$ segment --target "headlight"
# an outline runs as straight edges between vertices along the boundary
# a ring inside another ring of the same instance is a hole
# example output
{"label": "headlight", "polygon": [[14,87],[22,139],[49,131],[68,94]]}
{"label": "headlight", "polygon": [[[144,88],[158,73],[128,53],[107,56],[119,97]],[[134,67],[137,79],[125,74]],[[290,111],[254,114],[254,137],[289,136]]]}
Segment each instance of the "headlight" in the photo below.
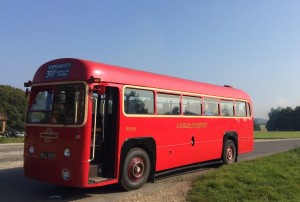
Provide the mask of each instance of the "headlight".
{"label": "headlight", "polygon": [[62,175],[63,179],[67,181],[68,180],[70,179],[70,171],[67,169],[63,169],[62,171]]}
{"label": "headlight", "polygon": [[30,146],[29,151],[30,154],[33,154],[35,150],[34,146]]}
{"label": "headlight", "polygon": [[66,148],[64,151],[64,156],[68,158],[68,156],[69,158],[71,154],[70,149]]}

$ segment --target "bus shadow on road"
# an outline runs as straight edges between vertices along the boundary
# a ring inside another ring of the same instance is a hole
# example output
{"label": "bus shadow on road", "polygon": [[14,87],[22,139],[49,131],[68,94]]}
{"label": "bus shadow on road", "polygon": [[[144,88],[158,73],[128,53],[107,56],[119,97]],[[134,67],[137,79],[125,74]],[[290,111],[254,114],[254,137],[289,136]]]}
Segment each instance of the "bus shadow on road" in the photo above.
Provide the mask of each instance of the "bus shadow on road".
{"label": "bus shadow on road", "polygon": [[[38,181],[26,178],[22,167],[18,167],[20,168],[15,168],[0,170],[0,194],[2,201],[82,201],[89,201],[96,200],[101,202],[108,201],[121,201],[122,198],[134,193],[136,192],[125,192],[120,189],[117,185],[110,185],[102,187],[88,188],[76,188],[56,185],[45,183]],[[157,184],[161,180],[168,178],[172,178],[178,176],[185,176],[188,174],[195,173],[197,172],[219,167],[221,164],[214,164],[210,165],[201,165],[186,167],[183,169],[174,169],[169,172],[162,173],[159,177],[156,178]],[[143,192],[143,186],[140,190],[136,190],[139,192]]]}
{"label": "bus shadow on road", "polygon": [[103,187],[91,188],[77,188],[61,186],[45,183],[26,178],[23,171],[22,167],[17,168],[6,169],[0,170],[0,193],[2,201],[73,201],[87,199],[92,197],[96,195],[106,198],[106,195],[112,195],[124,193],[116,185],[112,185]]}

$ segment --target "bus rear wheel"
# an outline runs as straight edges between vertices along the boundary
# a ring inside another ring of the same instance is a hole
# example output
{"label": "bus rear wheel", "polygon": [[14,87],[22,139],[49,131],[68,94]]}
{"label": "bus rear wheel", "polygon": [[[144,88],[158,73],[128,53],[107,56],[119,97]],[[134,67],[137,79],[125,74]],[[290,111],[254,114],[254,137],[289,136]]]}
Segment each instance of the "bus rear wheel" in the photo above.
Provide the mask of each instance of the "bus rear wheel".
{"label": "bus rear wheel", "polygon": [[148,155],[143,149],[137,148],[132,148],[128,153],[125,159],[123,167],[122,174],[120,181],[120,183],[121,187],[125,190],[132,190],[140,188],[141,186],[147,182],[149,176],[150,170],[150,160]]}
{"label": "bus rear wheel", "polygon": [[222,160],[224,164],[232,164],[232,163],[236,162],[237,158],[237,153],[236,146],[232,140],[226,140],[223,150],[222,156]]}

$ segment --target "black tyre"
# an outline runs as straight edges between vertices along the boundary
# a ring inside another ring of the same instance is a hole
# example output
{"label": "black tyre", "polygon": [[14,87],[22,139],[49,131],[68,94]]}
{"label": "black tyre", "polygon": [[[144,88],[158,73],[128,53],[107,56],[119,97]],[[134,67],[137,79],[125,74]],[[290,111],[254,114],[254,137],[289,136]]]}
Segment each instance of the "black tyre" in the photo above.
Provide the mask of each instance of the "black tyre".
{"label": "black tyre", "polygon": [[226,140],[223,150],[222,156],[222,160],[224,164],[231,164],[237,161],[237,153],[236,146],[232,140]]}
{"label": "black tyre", "polygon": [[141,186],[147,182],[149,176],[150,170],[150,162],[148,154],[143,150],[139,148],[132,148],[128,153],[125,159],[121,175],[120,182],[121,187],[125,190],[132,190],[140,188]]}

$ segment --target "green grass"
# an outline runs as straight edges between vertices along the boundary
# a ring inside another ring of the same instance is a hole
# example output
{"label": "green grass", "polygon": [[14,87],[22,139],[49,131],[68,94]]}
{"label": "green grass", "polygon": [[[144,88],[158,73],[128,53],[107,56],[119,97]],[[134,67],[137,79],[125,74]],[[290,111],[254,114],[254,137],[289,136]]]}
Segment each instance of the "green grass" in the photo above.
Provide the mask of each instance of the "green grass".
{"label": "green grass", "polygon": [[224,166],[200,177],[193,182],[192,187],[187,197],[187,200],[192,202],[229,201],[300,201],[300,184],[299,186],[300,178],[300,148],[290,151],[251,161],[239,163]]}
{"label": "green grass", "polygon": [[300,131],[276,131],[272,132],[264,131],[255,131],[254,135],[255,139],[281,139],[296,138],[300,138]]}
{"label": "green grass", "polygon": [[0,136],[0,143],[23,143],[24,142],[24,138],[9,138],[5,137],[1,136],[3,137]]}

